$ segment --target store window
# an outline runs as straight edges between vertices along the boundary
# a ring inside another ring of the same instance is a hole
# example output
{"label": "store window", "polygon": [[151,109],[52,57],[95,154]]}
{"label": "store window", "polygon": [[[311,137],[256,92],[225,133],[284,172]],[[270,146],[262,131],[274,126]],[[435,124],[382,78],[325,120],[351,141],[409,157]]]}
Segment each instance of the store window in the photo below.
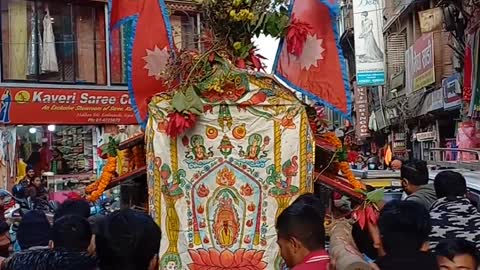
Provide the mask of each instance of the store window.
{"label": "store window", "polygon": [[105,38],[106,34],[104,4],[89,2],[83,5],[71,3],[67,1],[39,0],[0,0],[0,12],[2,33],[1,37],[2,51],[2,81],[92,84],[106,85],[106,45]]}

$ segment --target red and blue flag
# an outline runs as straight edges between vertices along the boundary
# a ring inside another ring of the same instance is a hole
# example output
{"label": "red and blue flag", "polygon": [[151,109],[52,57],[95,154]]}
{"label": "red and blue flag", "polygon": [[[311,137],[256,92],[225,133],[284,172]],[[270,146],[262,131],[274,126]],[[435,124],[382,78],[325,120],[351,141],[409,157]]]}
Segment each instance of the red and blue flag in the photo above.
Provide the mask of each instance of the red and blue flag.
{"label": "red and blue flag", "polygon": [[134,31],[133,35],[129,41],[131,44],[125,53],[127,58],[127,78],[131,104],[135,113],[138,122],[144,127],[146,122],[148,111],[148,103],[151,97],[158,93],[164,92],[168,90],[164,82],[163,72],[168,62],[169,58],[174,51],[173,37],[167,9],[164,0],[110,0],[109,6],[110,16],[110,31],[126,23],[131,23]]}
{"label": "red and blue flag", "polygon": [[336,19],[339,13],[338,1],[330,0],[292,0],[290,7],[290,24],[285,37],[281,40],[273,68],[275,76],[291,88],[302,93],[311,99],[328,107],[348,118],[351,113],[352,101],[345,60],[339,42],[339,37],[336,23]]}

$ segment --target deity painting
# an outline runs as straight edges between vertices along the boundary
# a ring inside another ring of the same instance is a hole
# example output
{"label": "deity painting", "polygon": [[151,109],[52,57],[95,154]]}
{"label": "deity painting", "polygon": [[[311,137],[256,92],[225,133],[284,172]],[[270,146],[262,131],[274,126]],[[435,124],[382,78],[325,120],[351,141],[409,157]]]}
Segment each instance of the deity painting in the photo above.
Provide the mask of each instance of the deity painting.
{"label": "deity painting", "polygon": [[248,137],[248,145],[246,149],[246,153],[245,150],[244,152],[241,146],[239,148],[241,149],[239,153],[240,156],[245,158],[246,159],[255,161],[259,159],[263,158],[267,155],[264,152],[261,156],[260,153],[265,151],[266,146],[268,146],[270,139],[267,135],[263,140],[262,142],[262,137],[259,133],[254,133]]}
{"label": "deity painting", "polygon": [[198,135],[194,135],[191,139],[191,148],[190,148],[194,156],[194,159],[198,161],[205,160],[206,160],[213,156],[213,152],[209,151],[207,151],[207,149],[204,144],[204,140],[202,136]]}
{"label": "deity painting", "polygon": [[288,109],[284,116],[281,120],[281,126],[286,129],[295,129],[296,127],[294,120],[298,112],[298,109],[292,107]]}
{"label": "deity painting", "polygon": [[215,221],[213,225],[214,233],[218,243],[222,248],[227,248],[232,246],[236,243],[240,230],[240,226],[237,214],[234,208],[233,201],[232,199],[225,196],[219,200],[219,204],[216,213]]}

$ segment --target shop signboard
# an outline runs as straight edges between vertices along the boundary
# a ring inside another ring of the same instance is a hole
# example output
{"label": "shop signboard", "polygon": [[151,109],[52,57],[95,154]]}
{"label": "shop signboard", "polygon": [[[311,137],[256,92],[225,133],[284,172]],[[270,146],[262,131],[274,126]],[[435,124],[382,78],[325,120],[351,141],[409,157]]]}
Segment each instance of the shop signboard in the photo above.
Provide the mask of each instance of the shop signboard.
{"label": "shop signboard", "polygon": [[64,89],[28,88],[0,88],[0,123],[5,124],[66,124],[64,125],[87,124],[91,125],[100,124],[135,124],[137,123],[131,106],[129,96],[127,91],[119,91]]}
{"label": "shop signboard", "polygon": [[433,40],[433,33],[425,34],[417,40],[413,46],[413,50],[414,70],[413,75],[414,85],[413,90],[416,91],[435,83],[434,53]]}
{"label": "shop signboard", "polygon": [[432,92],[432,100],[431,105],[429,111],[434,111],[438,110],[443,109],[444,105],[443,93],[443,89],[438,89]]}
{"label": "shop signboard", "polygon": [[428,132],[416,133],[416,137],[417,141],[422,142],[426,141],[430,141],[435,140],[436,135],[434,131],[430,131]]}
{"label": "shop signboard", "polygon": [[383,0],[368,1],[360,0],[353,0],[354,24],[354,33],[356,61],[357,83],[360,86],[376,86],[385,84],[385,65],[384,63],[385,53],[383,37],[383,9],[384,5]]}
{"label": "shop signboard", "polygon": [[369,127],[368,129],[369,115],[368,100],[367,89],[364,87],[359,87],[355,85],[354,89],[355,93],[355,99],[356,121],[355,127],[356,131],[356,135],[359,139],[363,139],[370,136]]}
{"label": "shop signboard", "polygon": [[452,110],[456,109],[460,107],[462,102],[461,90],[460,79],[460,75],[457,73],[443,80],[442,84],[443,88],[444,102],[444,109],[447,110]]}

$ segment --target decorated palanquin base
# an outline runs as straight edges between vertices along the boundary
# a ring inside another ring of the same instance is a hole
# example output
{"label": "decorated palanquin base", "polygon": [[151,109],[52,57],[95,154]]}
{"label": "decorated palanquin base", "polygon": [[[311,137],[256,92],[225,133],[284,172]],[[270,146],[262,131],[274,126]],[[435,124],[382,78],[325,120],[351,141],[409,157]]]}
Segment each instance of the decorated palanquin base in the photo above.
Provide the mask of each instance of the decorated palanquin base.
{"label": "decorated palanquin base", "polygon": [[235,83],[221,92],[209,91],[200,94],[204,103],[204,112],[197,120],[195,127],[177,138],[170,138],[165,133],[167,116],[171,108],[171,98],[167,95],[155,97],[150,104],[150,115],[146,131],[150,213],[160,225],[163,233],[160,253],[161,269],[280,269],[282,263],[276,241],[275,218],[299,195],[313,190],[312,176],[313,172],[314,150],[312,134],[304,107],[292,93],[269,78],[243,73],[232,73],[228,79]]}

